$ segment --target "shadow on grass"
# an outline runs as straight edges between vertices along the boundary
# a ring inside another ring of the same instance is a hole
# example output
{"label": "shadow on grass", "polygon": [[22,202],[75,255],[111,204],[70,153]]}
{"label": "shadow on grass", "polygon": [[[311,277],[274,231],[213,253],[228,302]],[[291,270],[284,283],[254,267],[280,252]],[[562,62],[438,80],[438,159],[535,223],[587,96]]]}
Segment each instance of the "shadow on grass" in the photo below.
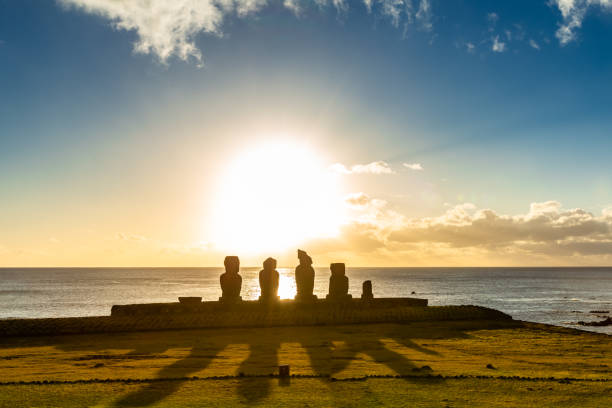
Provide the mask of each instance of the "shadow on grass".
{"label": "shadow on grass", "polygon": [[[213,349],[195,346],[185,358],[177,361],[161,369],[158,373],[157,378],[182,378],[191,376],[195,373],[207,367],[217,355],[225,346],[218,344]],[[117,401],[116,405],[120,407],[139,407],[152,405],[162,400],[175,392],[181,387],[182,381],[178,380],[175,380],[162,383],[157,383],[153,382],[146,385],[138,391],[129,394]]]}
{"label": "shadow on grass", "polygon": [[[90,351],[92,355],[124,361],[146,358],[153,361],[154,367],[163,364],[169,350],[183,349],[190,350],[186,356],[160,368],[155,375],[160,381],[147,382],[139,389],[116,400],[115,405],[121,407],[143,407],[153,405],[177,392],[187,378],[208,367],[213,360],[220,358],[219,353],[230,345],[247,345],[249,349],[248,357],[240,363],[235,372],[238,380],[237,396],[247,404],[257,404],[270,395],[274,381],[287,387],[291,382],[267,376],[278,372],[279,350],[282,343],[298,343],[307,355],[312,372],[326,382],[344,370],[353,362],[361,360],[360,354],[365,355],[400,376],[410,376],[420,373],[422,369],[404,355],[394,350],[403,347],[428,356],[439,356],[439,353],[416,343],[413,339],[461,339],[471,337],[466,331],[482,328],[497,328],[489,322],[435,322],[410,324],[381,324],[334,326],[257,328],[251,329],[213,329],[101,335],[62,336],[33,340],[38,345],[52,345],[62,351]],[[125,354],[109,354],[111,350],[130,350]],[[402,377],[407,381],[415,381],[412,377]],[[508,324],[501,324],[498,328],[507,328]],[[359,376],[370,374],[360,371]],[[282,361],[291,365],[293,361]],[[431,381],[444,381],[440,378]]]}

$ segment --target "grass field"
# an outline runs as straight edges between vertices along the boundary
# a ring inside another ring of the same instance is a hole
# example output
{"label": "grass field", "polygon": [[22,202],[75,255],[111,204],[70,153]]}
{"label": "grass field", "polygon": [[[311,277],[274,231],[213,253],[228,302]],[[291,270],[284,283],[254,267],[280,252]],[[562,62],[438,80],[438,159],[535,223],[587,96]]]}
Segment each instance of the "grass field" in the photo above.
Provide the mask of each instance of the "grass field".
{"label": "grass field", "polygon": [[[510,321],[429,322],[427,323],[235,329],[218,329],[0,339],[0,407],[37,406],[229,406],[242,404],[272,406],[465,406],[556,406],[605,407],[612,402],[611,382],[612,346],[609,336],[562,328]],[[288,379],[267,376],[277,372],[278,364],[289,364],[296,377]],[[33,384],[39,381],[59,382],[48,384]]]}

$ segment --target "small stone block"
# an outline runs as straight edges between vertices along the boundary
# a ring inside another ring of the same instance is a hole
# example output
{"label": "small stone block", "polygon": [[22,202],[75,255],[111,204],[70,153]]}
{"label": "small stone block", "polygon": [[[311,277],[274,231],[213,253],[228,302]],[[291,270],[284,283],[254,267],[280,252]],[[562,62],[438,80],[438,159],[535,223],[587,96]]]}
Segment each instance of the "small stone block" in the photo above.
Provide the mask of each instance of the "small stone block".
{"label": "small stone block", "polygon": [[283,378],[284,377],[289,377],[290,375],[290,366],[288,365],[280,365],[279,368],[279,377]]}
{"label": "small stone block", "polygon": [[179,297],[178,299],[181,304],[191,305],[200,304],[202,300],[202,297]]}

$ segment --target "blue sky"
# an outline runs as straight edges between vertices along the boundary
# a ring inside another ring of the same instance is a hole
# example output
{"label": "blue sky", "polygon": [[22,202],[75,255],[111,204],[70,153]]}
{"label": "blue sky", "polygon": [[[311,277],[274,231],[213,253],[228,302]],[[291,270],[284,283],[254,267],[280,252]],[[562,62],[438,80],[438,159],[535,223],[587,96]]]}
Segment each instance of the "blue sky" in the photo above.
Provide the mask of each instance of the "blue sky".
{"label": "blue sky", "polygon": [[[100,263],[105,256],[85,249],[79,257],[53,258],[49,242],[65,242],[65,254],[85,231],[91,231],[91,247],[116,233],[137,235],[173,248],[215,241],[210,230],[192,227],[194,217],[206,218],[212,207],[207,197],[215,194],[213,176],[242,149],[275,134],[310,143],[329,164],[341,163],[348,169],[357,164],[382,163],[392,170],[385,174],[344,174],[342,194],[363,194],[379,205],[365,205],[361,215],[348,222],[375,223],[375,244],[359,253],[362,263],[416,262],[419,249],[392,243],[393,231],[437,220],[467,203],[470,227],[490,208],[501,217],[529,217],[531,203],[558,202],[550,227],[576,209],[590,213],[588,223],[605,221],[612,202],[612,137],[612,41],[612,4],[605,0],[479,1],[371,1],[316,1],[297,1],[149,2],[94,0],[32,1],[0,0],[0,191],[2,195],[0,244],[12,264],[26,264],[25,254],[41,263]],[[602,249],[592,256],[578,250],[561,256],[551,249],[516,249],[518,238],[511,239],[501,263],[607,263],[612,252],[612,236],[568,235],[547,243],[555,247],[595,241]],[[447,264],[461,264],[453,239],[431,240],[444,247]],[[494,255],[485,242],[471,247],[481,263],[491,263]],[[198,249],[189,262],[208,262],[206,249]],[[112,262],[123,264],[133,261],[125,254]],[[424,169],[413,171],[403,164],[418,164]],[[159,222],[160,214],[180,214]]]}

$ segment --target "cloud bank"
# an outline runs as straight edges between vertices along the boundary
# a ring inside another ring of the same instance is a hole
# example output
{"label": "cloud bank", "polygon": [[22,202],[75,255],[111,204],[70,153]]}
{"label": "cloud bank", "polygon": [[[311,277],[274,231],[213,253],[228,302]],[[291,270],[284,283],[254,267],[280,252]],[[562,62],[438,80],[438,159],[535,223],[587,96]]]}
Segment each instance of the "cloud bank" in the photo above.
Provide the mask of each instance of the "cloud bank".
{"label": "cloud bank", "polygon": [[[165,64],[173,55],[184,61],[192,58],[201,64],[204,57],[195,42],[198,35],[205,34],[223,36],[222,26],[225,19],[231,16],[244,18],[255,15],[268,5],[278,4],[299,16],[312,5],[319,9],[333,7],[338,13],[345,14],[349,8],[349,0],[55,0],[60,4],[68,8],[72,8],[107,19],[115,30],[134,31],[138,37],[134,45],[134,52],[142,54],[152,54]],[[416,19],[425,30],[431,30],[433,26],[430,0],[362,0],[361,4],[365,6],[370,13],[375,13],[389,19],[394,26],[399,26],[403,22],[406,26]]]}
{"label": "cloud bank", "polygon": [[344,226],[338,238],[315,241],[312,246],[323,254],[327,252],[381,259],[380,265],[386,261],[419,264],[475,265],[486,264],[510,265],[609,264],[612,260],[612,207],[603,210],[599,216],[582,209],[564,209],[559,202],[551,201],[531,204],[527,213],[512,215],[504,215],[490,209],[480,209],[469,203],[454,206],[438,217],[409,218],[389,208],[385,201],[374,199],[363,193],[357,193],[346,197],[347,204],[358,211],[352,222]]}

